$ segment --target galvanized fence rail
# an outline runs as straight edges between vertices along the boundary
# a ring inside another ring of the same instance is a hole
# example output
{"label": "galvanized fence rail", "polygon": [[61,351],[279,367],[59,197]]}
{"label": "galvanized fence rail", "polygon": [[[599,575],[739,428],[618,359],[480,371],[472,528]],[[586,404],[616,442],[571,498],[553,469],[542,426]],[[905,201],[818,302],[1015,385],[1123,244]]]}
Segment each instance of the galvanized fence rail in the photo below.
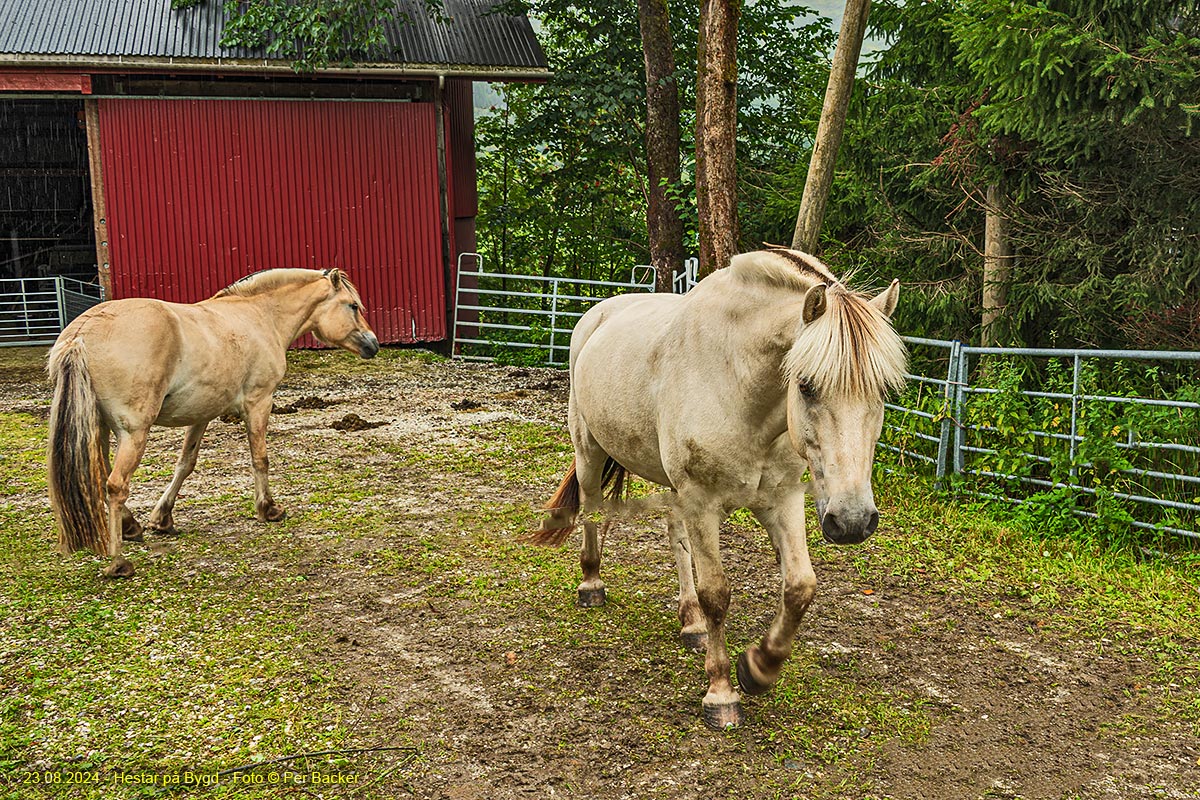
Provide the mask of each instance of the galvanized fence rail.
{"label": "galvanized fence rail", "polygon": [[[909,375],[911,389],[902,400],[890,404],[880,447],[902,464],[931,468],[939,483],[956,474],[967,478],[958,489],[981,497],[1019,503],[1040,492],[1067,489],[1094,503],[1106,497],[1122,502],[1132,517],[1128,525],[1200,539],[1200,402],[1187,399],[1116,394],[1115,390],[1084,385],[1085,365],[1092,363],[1100,383],[1123,362],[1157,365],[1200,364],[1200,352],[978,347],[950,341],[903,337],[927,369]],[[990,385],[984,361],[989,358],[1023,358],[1036,363],[1058,360],[1070,374],[1069,386],[1047,391]],[[1055,422],[1054,426],[1001,429],[980,419],[986,398],[1006,394],[1023,398],[1020,412]],[[1100,463],[1082,456],[1086,446],[1100,438],[1119,456],[1119,464]],[[1099,419],[1113,422],[1109,431],[1084,431],[1084,422]],[[1071,510],[1078,516],[1097,518],[1098,511],[1084,507]],[[945,372],[934,374],[934,366],[944,366]]]}
{"label": "galvanized fence rail", "polygon": [[[590,306],[608,297],[629,292],[653,292],[655,288],[655,268],[645,265],[634,266],[627,281],[609,281],[489,272],[484,268],[482,257],[476,253],[462,253],[459,258],[455,297],[454,332],[454,352],[464,360],[493,361],[497,358],[555,366],[567,363],[571,332],[576,322]],[[675,278],[676,291],[683,292],[695,284],[696,259],[688,259],[685,272]]]}
{"label": "galvanized fence rail", "polygon": [[43,278],[0,279],[0,346],[35,346],[52,344],[64,327],[85,310],[103,300],[101,287],[61,276]]}

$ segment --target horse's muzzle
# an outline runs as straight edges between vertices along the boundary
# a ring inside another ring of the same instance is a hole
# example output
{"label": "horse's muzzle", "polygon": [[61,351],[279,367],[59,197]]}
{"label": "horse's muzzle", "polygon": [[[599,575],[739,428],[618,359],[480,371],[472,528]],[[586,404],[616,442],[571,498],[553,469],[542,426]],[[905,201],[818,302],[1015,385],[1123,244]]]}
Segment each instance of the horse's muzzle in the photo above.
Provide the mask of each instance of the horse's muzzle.
{"label": "horse's muzzle", "polygon": [[380,346],[376,336],[373,333],[357,334],[359,340],[358,345],[360,356],[364,359],[368,359],[372,358],[378,353]]}
{"label": "horse's muzzle", "polygon": [[879,516],[877,509],[873,506],[852,510],[826,510],[827,504],[819,501],[817,506],[823,535],[832,544],[858,544],[864,542],[878,528]]}

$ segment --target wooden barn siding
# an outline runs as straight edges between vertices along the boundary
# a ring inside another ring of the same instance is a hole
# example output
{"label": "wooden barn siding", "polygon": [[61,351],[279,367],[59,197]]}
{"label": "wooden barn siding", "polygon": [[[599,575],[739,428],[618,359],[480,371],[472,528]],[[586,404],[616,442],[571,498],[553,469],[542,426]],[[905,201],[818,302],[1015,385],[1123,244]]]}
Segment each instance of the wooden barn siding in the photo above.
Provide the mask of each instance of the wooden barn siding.
{"label": "wooden barn siding", "polygon": [[249,272],[275,267],[344,268],[363,294],[372,324],[383,343],[434,341],[446,338],[445,301],[440,232],[434,110],[431,104],[382,102],[120,99],[100,99],[101,146],[106,183],[114,297],[147,296],[181,302],[200,301]]}

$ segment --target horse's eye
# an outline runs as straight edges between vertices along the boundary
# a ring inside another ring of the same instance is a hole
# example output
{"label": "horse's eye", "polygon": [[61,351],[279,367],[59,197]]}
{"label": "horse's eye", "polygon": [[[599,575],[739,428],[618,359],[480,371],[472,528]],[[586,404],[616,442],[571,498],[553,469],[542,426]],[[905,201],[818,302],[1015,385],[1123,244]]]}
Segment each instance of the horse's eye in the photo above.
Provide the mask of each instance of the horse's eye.
{"label": "horse's eye", "polygon": [[359,305],[356,303],[350,303],[349,307],[351,311],[357,313],[360,309]]}
{"label": "horse's eye", "polygon": [[815,393],[810,383],[806,381],[799,381],[797,384],[797,388],[800,394],[806,399],[812,400]]}

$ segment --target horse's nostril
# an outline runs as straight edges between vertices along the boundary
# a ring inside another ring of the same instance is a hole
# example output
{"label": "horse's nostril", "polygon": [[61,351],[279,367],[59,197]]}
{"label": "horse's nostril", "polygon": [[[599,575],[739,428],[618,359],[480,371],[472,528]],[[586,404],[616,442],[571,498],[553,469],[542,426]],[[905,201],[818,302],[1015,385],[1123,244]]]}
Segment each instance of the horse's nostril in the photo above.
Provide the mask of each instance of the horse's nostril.
{"label": "horse's nostril", "polygon": [[868,534],[868,535],[873,534],[877,529],[879,521],[879,515],[877,511],[873,511],[870,515],[866,529]]}
{"label": "horse's nostril", "polygon": [[827,512],[821,518],[821,527],[824,534],[831,542],[838,543],[842,541],[844,533],[841,523],[836,513],[832,512]]}

